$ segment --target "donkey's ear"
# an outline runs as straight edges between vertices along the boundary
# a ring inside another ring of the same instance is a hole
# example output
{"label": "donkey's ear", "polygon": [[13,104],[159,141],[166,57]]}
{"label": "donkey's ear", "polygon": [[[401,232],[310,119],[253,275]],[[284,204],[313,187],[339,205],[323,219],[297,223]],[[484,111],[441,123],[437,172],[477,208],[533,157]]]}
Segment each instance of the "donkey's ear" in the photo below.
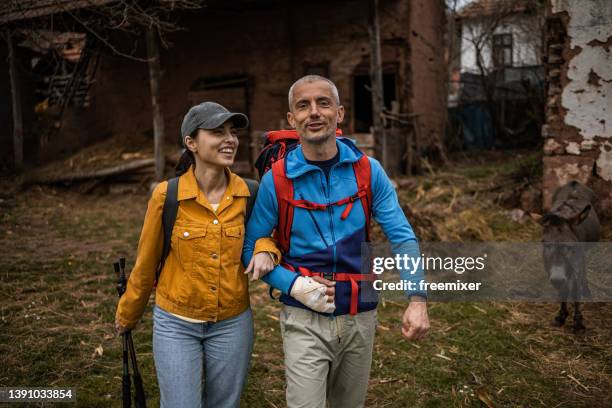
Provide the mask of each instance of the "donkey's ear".
{"label": "donkey's ear", "polygon": [[591,204],[587,204],[580,212],[579,214],[578,214],[569,221],[573,225],[577,225],[581,223],[588,217],[592,207]]}

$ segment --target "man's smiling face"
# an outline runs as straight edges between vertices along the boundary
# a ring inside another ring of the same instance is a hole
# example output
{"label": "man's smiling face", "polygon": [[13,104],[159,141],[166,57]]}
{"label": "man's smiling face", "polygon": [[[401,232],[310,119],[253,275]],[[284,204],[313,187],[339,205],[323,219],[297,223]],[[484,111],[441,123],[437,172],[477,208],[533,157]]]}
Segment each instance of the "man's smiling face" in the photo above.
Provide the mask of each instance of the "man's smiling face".
{"label": "man's smiling face", "polygon": [[293,90],[292,101],[287,117],[289,122],[296,130],[303,142],[317,144],[322,144],[329,140],[331,137],[335,137],[335,132],[338,125],[344,119],[344,107],[338,104],[337,99],[332,90],[331,86],[327,81],[322,81],[307,82],[296,85]]}

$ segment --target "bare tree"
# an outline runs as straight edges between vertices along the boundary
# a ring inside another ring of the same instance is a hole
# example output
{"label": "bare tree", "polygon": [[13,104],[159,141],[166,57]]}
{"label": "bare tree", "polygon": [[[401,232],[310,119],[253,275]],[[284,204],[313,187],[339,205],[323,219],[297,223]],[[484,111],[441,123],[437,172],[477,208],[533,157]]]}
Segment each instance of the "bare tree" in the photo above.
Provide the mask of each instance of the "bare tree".
{"label": "bare tree", "polygon": [[[10,0],[0,6],[0,23],[3,27],[2,35],[12,51],[17,40],[29,41],[34,49],[45,43],[55,58],[55,73],[60,72],[63,80],[55,81],[55,74],[49,82],[49,92],[53,91],[58,113],[53,124],[40,132],[39,142],[42,146],[60,129],[65,109],[82,87],[88,87],[92,80],[86,77],[95,75],[98,52],[93,49],[106,48],[116,55],[129,59],[148,63],[152,98],[156,165],[156,177],[159,181],[163,176],[163,150],[164,128],[162,111],[159,102],[159,83],[161,75],[158,47],[158,41],[163,47],[168,48],[167,34],[182,29],[179,22],[181,12],[203,8],[204,0],[31,0]],[[16,69],[11,69],[11,90],[13,101],[15,165],[19,165],[22,157],[22,118]],[[76,55],[68,53],[57,44],[58,33],[74,33],[69,41],[76,42],[83,40]],[[147,55],[138,54],[138,42],[146,39]],[[10,53],[10,67],[15,67],[15,51]],[[125,50],[126,38],[133,38],[132,47]],[[70,68],[66,69],[66,60],[71,61]]]}
{"label": "bare tree", "polygon": [[[457,0],[446,0],[451,3],[449,8],[461,26],[461,37],[465,45],[458,50],[464,55],[470,52],[473,56],[482,93],[493,124],[494,132],[500,131],[502,125],[496,102],[499,82],[503,82],[503,76],[505,69],[512,65],[512,46],[513,36],[519,36],[523,41],[528,42],[536,54],[535,59],[541,61],[540,57],[544,26],[542,18],[544,3],[539,0],[523,0],[519,1],[499,0],[486,2],[477,0],[461,9],[456,10]],[[504,48],[507,40],[511,48]]]}

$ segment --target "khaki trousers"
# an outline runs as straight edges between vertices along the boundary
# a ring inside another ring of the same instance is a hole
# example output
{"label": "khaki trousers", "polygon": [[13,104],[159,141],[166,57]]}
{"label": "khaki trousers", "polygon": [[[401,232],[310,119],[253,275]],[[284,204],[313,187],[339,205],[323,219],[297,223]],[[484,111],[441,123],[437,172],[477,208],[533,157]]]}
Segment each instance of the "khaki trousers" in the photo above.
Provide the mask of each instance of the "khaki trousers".
{"label": "khaki trousers", "polygon": [[286,380],[286,398],[288,408],[324,408],[327,402],[331,408],[353,408],[364,407],[372,358],[372,350],[377,318],[376,310],[360,313],[354,316],[348,315],[329,317],[318,314],[305,309],[283,305],[280,317],[281,329],[283,340]]}

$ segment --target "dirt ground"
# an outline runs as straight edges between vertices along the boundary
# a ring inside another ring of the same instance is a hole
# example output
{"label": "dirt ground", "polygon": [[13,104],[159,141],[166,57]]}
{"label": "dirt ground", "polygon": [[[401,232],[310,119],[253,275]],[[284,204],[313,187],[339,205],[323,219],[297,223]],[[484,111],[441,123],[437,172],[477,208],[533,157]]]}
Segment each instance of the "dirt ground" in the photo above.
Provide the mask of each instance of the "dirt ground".
{"label": "dirt ground", "polygon": [[[79,407],[120,406],[121,372],[121,344],[111,328],[117,299],[112,262],[122,255],[128,259],[128,270],[133,263],[147,200],[146,193],[117,195],[80,194],[69,189],[33,187],[21,192],[13,188],[10,180],[2,180],[0,199],[0,244],[4,250],[0,263],[0,386],[76,387]],[[431,336],[417,344],[402,339],[399,323],[405,304],[388,300],[379,306],[379,321],[367,402],[368,407],[608,407],[612,383],[612,306],[609,302],[584,304],[586,334],[574,336],[569,326],[558,328],[549,326],[557,305],[544,303],[430,303]],[[449,168],[431,168],[426,175],[398,181],[400,201],[421,240],[494,240],[539,241],[539,226],[528,217],[512,218],[513,197],[533,183],[539,170],[534,156],[515,152],[511,162],[503,152],[484,157],[456,157]],[[278,322],[279,303],[269,300],[265,283],[254,283],[250,295],[256,322],[256,340],[248,383],[242,400],[245,407],[284,407],[283,351]],[[134,336],[150,406],[159,404],[151,347],[151,310],[149,306]],[[610,222],[604,224],[604,241],[612,240]]]}

